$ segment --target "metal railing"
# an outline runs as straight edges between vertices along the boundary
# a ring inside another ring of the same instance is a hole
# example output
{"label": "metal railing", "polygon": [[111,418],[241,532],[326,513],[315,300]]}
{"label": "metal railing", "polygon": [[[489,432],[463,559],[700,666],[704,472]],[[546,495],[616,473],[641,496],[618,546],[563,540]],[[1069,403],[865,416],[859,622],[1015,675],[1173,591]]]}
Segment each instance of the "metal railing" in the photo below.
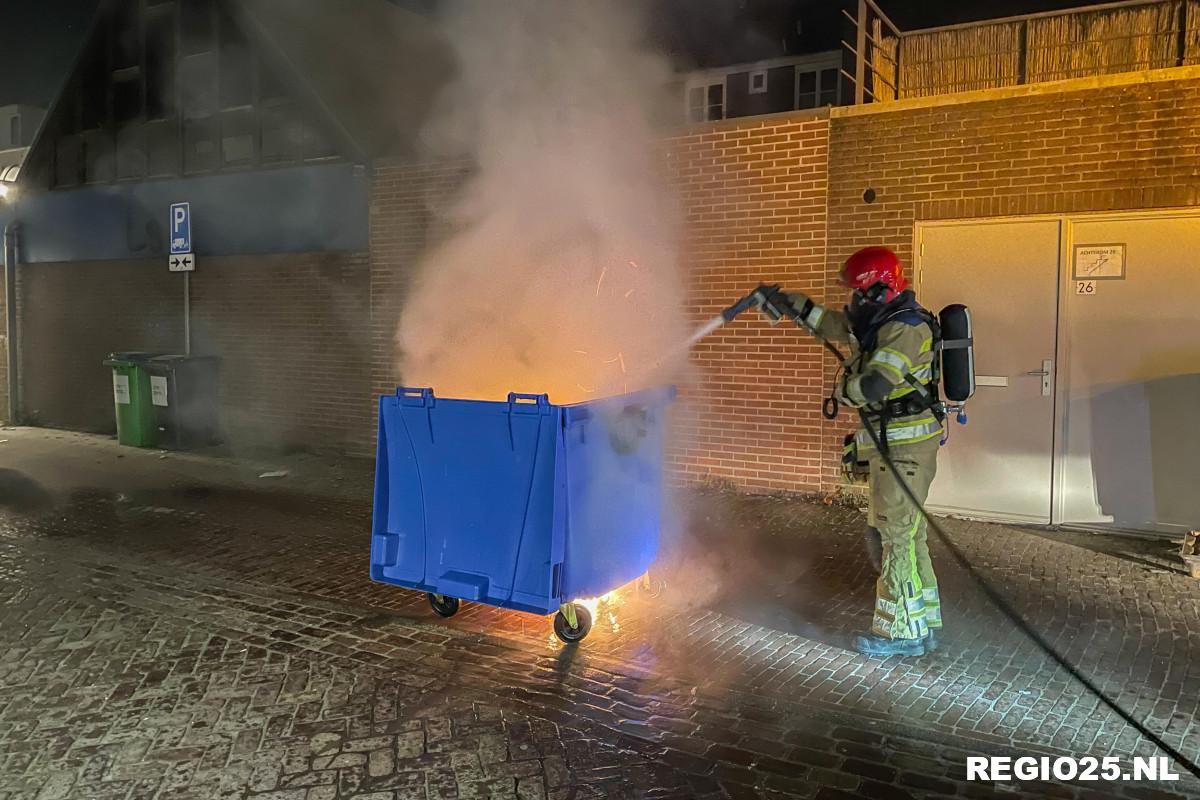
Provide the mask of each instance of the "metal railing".
{"label": "metal railing", "polygon": [[853,35],[842,41],[845,54],[842,76],[853,88],[853,103],[877,102],[1098,75],[1200,64],[1200,0],[1135,0],[904,32],[899,30],[873,0],[852,0],[857,6],[856,14],[843,9]]}
{"label": "metal railing", "polygon": [[854,104],[891,100],[899,96],[899,44],[903,35],[873,0],[855,0],[856,12],[852,15],[845,7],[841,11],[850,22],[855,35],[853,44],[843,39],[842,44],[847,56],[840,72],[853,89]]}

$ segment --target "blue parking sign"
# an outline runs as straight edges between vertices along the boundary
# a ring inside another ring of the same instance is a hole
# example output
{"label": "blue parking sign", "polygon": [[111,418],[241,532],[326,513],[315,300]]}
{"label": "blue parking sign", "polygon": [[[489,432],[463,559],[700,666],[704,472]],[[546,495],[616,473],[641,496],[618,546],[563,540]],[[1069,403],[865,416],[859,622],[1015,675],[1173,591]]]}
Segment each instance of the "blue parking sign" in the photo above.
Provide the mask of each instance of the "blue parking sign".
{"label": "blue parking sign", "polygon": [[171,204],[170,209],[170,254],[185,254],[192,252],[192,242],[190,228],[190,203],[184,202]]}

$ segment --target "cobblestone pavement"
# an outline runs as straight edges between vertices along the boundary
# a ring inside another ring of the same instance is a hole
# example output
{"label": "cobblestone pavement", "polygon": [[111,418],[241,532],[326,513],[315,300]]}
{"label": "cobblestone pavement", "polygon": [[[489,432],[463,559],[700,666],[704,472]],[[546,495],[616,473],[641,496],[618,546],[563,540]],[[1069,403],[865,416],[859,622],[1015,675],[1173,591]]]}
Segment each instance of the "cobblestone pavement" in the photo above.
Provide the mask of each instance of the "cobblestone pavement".
{"label": "cobblestone pavement", "polygon": [[[596,631],[579,647],[557,645],[546,619],[469,605],[451,621],[435,619],[422,597],[366,580],[370,503],[370,466],[297,460],[285,479],[258,479],[275,465],[126,450],[91,437],[17,429],[0,431],[0,798],[13,798],[428,798],[630,798],[1179,797],[1200,795],[1196,781],[1125,784],[965,783],[967,755],[1159,755],[1023,639],[935,545],[947,602],[948,640],[936,654],[916,661],[865,659],[844,649],[849,636],[868,625],[872,577],[860,549],[858,511],[801,502],[713,493],[682,496],[656,576],[667,583],[661,598],[628,587],[601,609]],[[1055,646],[1186,755],[1200,754],[1200,585],[1184,575],[1164,542],[953,522],[947,526],[973,562]]]}

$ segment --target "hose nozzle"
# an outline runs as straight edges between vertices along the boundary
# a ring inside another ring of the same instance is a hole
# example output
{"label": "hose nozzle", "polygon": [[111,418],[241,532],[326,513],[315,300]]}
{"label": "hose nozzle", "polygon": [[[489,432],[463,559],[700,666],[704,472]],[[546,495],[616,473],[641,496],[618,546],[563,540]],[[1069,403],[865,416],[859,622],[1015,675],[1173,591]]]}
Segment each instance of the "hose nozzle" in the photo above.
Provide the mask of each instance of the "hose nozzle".
{"label": "hose nozzle", "polygon": [[752,292],[721,312],[721,316],[726,323],[730,322],[736,317],[745,311],[756,305],[756,292]]}
{"label": "hose nozzle", "polygon": [[[772,285],[760,284],[757,288],[720,313],[726,324],[749,308],[758,308],[775,322],[787,312],[782,312],[781,305],[786,305],[786,300],[778,284]],[[784,297],[784,303],[779,301]]]}

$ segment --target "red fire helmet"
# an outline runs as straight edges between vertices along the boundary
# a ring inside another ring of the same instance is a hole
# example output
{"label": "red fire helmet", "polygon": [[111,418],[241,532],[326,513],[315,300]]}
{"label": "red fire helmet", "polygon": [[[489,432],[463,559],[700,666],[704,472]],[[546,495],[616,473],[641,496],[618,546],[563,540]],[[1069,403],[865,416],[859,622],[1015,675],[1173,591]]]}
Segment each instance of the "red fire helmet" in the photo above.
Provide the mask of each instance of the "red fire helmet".
{"label": "red fire helmet", "polygon": [[903,275],[902,263],[895,253],[886,247],[874,246],[858,250],[845,261],[841,271],[841,283],[852,289],[866,290],[880,283],[884,284],[889,290],[887,300],[908,287]]}

